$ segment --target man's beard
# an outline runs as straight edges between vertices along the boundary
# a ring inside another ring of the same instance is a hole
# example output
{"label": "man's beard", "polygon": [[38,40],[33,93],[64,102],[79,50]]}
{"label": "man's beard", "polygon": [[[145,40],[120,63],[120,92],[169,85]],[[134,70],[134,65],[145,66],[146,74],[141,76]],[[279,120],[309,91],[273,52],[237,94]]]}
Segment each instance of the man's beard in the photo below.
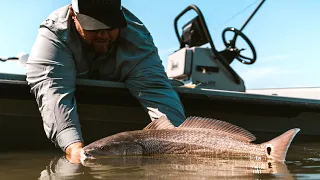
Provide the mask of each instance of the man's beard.
{"label": "man's beard", "polygon": [[101,44],[96,43],[98,42],[93,42],[96,40],[94,40],[90,42],[86,41],[88,40],[83,39],[84,46],[86,50],[87,51],[88,51],[100,54],[101,53],[105,53],[109,51],[109,50],[115,42],[114,42],[111,40],[105,40],[105,43]]}
{"label": "man's beard", "polygon": [[113,42],[110,40],[106,40],[102,42],[98,42],[94,40],[94,41],[91,42],[90,45],[91,46],[93,51],[97,53],[104,53],[108,51],[112,45]]}

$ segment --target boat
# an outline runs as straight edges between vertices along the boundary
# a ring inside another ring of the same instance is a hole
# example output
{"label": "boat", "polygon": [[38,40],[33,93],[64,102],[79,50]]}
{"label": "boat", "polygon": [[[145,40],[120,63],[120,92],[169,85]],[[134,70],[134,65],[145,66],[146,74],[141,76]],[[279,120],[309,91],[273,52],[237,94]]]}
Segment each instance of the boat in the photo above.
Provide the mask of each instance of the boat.
{"label": "boat", "polygon": [[[215,47],[205,22],[204,16],[198,7],[192,4],[185,8],[174,20],[174,26],[180,46],[175,52],[168,56],[166,72],[174,88],[180,96],[187,116],[198,116],[223,120],[239,126],[248,130],[257,136],[257,142],[269,139],[295,127],[302,128],[295,140],[319,140],[320,134],[320,99],[279,96],[247,92],[244,81],[230,65],[236,59],[247,65],[253,64],[257,59],[256,51],[249,39],[242,31],[264,2],[263,0],[240,29],[229,27],[222,32],[223,41],[226,47],[224,50],[218,51]],[[78,104],[78,110],[85,143],[89,143],[104,137],[119,132],[144,128],[151,120],[138,102],[120,82],[83,79],[77,79],[76,97]],[[25,74],[0,73],[0,135],[1,150],[11,150],[52,148],[53,144],[47,139],[43,129],[42,119],[34,97],[30,92],[30,88],[27,83]],[[177,24],[180,17],[190,10],[194,10],[198,15],[182,27],[182,35],[179,34]],[[241,55],[242,50],[234,45],[237,38],[243,38],[248,44],[252,52],[252,58]],[[12,60],[23,60],[26,56],[1,59],[0,65]],[[230,41],[224,36],[228,32],[234,33],[234,37]],[[211,47],[202,47],[203,44],[209,44]]]}

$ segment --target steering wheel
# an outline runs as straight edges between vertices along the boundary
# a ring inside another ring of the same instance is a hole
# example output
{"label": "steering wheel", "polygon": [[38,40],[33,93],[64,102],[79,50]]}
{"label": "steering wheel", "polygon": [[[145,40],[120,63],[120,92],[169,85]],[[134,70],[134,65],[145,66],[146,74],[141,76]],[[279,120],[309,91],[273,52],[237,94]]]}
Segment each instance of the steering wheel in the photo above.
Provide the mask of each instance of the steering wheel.
{"label": "steering wheel", "polygon": [[[236,57],[237,60],[244,64],[252,64],[256,61],[257,57],[255,49],[253,45],[247,37],[240,31],[234,28],[230,28],[230,27],[223,30],[222,35],[223,42],[227,49],[228,49],[231,51],[237,51],[238,53],[238,55]],[[246,49],[242,48],[244,49],[238,49],[236,46],[235,48],[236,40],[238,36],[241,36],[249,46],[252,52],[253,56],[252,58],[247,57],[240,54],[241,52],[242,51]],[[235,34],[233,38],[233,39],[228,42],[227,42],[225,34],[229,31],[234,32]]]}

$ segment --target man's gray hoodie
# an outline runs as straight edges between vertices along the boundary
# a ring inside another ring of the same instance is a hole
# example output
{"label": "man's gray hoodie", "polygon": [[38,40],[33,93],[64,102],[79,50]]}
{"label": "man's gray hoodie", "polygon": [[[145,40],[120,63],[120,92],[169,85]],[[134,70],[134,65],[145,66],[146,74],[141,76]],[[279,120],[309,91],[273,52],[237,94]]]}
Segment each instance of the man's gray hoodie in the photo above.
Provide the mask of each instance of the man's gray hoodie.
{"label": "man's gray hoodie", "polygon": [[35,96],[43,121],[44,129],[47,137],[64,151],[67,146],[75,142],[83,142],[83,140],[77,111],[76,100],[74,96],[77,78],[93,78],[102,80],[117,81],[123,82],[129,90],[140,102],[146,111],[148,107],[155,108],[166,115],[175,125],[179,125],[185,118],[183,107],[177,94],[172,88],[170,83],[165,73],[163,65],[153,41],[152,37],[147,29],[139,19],[127,9],[123,7],[128,26],[120,30],[119,37],[116,44],[107,53],[97,56],[94,52],[90,52],[86,47],[76,30],[73,22],[69,14],[69,4],[50,14],[48,18],[40,25],[37,36],[26,65],[27,69],[27,81],[31,88],[31,91]]}

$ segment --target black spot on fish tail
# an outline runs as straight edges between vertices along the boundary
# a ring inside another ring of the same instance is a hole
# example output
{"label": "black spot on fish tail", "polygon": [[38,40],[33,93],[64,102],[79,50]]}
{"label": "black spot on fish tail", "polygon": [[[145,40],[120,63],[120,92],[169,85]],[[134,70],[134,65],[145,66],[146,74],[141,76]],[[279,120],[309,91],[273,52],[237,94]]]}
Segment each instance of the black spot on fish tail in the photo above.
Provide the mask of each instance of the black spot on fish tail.
{"label": "black spot on fish tail", "polygon": [[296,128],[289,130],[281,135],[269,141],[262,144],[266,149],[266,154],[269,160],[270,159],[271,159],[275,161],[284,162],[285,160],[288,149],[292,141],[295,136],[300,130],[299,128]]}
{"label": "black spot on fish tail", "polygon": [[271,155],[271,147],[267,147],[267,151],[268,155]]}

